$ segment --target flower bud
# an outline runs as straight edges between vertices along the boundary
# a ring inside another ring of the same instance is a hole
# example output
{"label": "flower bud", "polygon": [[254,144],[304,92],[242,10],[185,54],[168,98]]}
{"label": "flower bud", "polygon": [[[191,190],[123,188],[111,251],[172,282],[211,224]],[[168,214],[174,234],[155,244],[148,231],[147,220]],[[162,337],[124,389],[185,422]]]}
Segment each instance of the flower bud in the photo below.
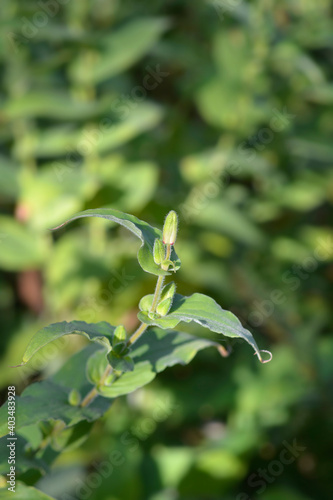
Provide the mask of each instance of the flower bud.
{"label": "flower bud", "polygon": [[155,239],[153,251],[154,260],[156,264],[160,265],[165,258],[165,249],[163,244],[161,240],[157,239]]}
{"label": "flower bud", "polygon": [[123,325],[118,325],[120,326],[117,326],[114,332],[112,343],[113,346],[117,345],[118,343],[122,343],[126,341],[127,334],[125,329]]}
{"label": "flower bud", "polygon": [[165,244],[174,245],[175,241],[176,241],[177,231],[178,221],[178,217],[175,211],[171,210],[168,214],[165,220],[164,226],[163,229],[163,243]]}
{"label": "flower bud", "polygon": [[170,283],[163,287],[161,294],[161,301],[162,301],[169,298],[173,299],[176,289],[176,285],[174,282],[170,282]]}
{"label": "flower bud", "polygon": [[77,406],[80,404],[81,400],[81,396],[79,392],[75,389],[72,389],[68,396],[68,401],[71,406]]}
{"label": "flower bud", "polygon": [[172,300],[171,298],[167,298],[159,303],[156,309],[156,311],[160,316],[164,316],[168,314],[169,311],[172,304]]}

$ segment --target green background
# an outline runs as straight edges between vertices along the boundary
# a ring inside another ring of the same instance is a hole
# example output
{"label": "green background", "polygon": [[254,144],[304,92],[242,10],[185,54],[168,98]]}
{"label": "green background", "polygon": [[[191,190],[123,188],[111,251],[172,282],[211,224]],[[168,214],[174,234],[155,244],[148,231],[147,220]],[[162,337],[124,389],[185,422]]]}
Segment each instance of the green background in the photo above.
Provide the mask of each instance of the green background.
{"label": "green background", "polygon": [[[22,475],[21,480],[58,499],[121,500],[254,500],[287,500],[331,499],[332,489],[332,354],[330,281],[333,275],[333,233],[332,229],[333,159],[332,15],[330,1],[244,0],[199,1],[69,0],[32,1],[2,0],[0,7],[0,208],[1,386],[4,403],[8,385],[16,385],[18,393],[31,382],[55,373],[68,357],[86,344],[81,337],[70,338],[65,346],[57,344],[20,370],[8,367],[19,363],[28,341],[38,329],[51,322],[76,319],[89,322],[106,321],[135,329],[138,300],[154,288],[153,276],[144,273],[136,262],[138,243],[127,231],[100,220],[80,220],[53,234],[49,230],[78,211],[105,206],[128,212],[160,228],[169,209],[178,211],[180,222],[177,250],[183,265],[177,276],[178,292],[187,295],[197,291],[213,296],[221,306],[234,312],[252,333],[261,348],[273,351],[273,362],[261,366],[246,343],[232,343],[232,355],[224,360],[214,348],[199,352],[190,365],[169,368],[146,387],[116,401],[86,437],[60,455],[51,470],[43,477],[33,470]],[[294,443],[300,448],[291,464],[283,464],[284,450]],[[113,471],[103,477],[103,463],[113,451]],[[186,326],[186,330],[201,335],[200,327]],[[55,431],[52,447],[62,446]]]}

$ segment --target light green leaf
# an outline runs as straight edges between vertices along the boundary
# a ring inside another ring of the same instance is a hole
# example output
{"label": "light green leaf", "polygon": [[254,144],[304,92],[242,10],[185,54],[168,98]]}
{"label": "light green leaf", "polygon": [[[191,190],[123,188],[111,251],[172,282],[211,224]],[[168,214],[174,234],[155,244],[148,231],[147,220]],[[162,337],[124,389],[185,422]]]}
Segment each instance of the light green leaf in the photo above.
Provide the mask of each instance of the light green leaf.
{"label": "light green leaf", "polygon": [[38,158],[55,157],[68,154],[69,149],[75,155],[84,156],[96,153],[105,153],[119,147],[146,131],[156,127],[163,117],[163,110],[160,106],[150,102],[136,103],[134,108],[129,104],[121,105],[121,99],[113,101],[114,113],[117,115],[115,119],[108,118],[105,123],[101,121],[84,127],[79,130],[70,125],[52,126],[45,130],[40,130],[38,134],[32,136],[29,135],[16,146],[14,146],[14,153],[18,155],[32,155]]}
{"label": "light green leaf", "polygon": [[4,156],[0,156],[0,176],[1,180],[0,187],[0,194],[6,199],[15,199],[19,192],[19,185],[18,176],[19,170],[16,164]]}
{"label": "light green leaf", "polygon": [[141,311],[148,312],[151,308],[154,296],[154,294],[149,294],[142,297],[139,303],[139,307]]}
{"label": "light green leaf", "polygon": [[75,100],[67,93],[58,91],[54,89],[47,91],[41,89],[37,92],[32,91],[27,94],[16,96],[9,99],[4,107],[3,112],[7,119],[11,119],[37,117],[44,117],[49,119],[62,120],[85,120],[90,119],[111,105],[111,96],[107,98],[107,102],[104,98],[101,102],[93,101]]}
{"label": "light green leaf", "polygon": [[[70,222],[79,218],[92,217],[104,218],[117,223],[125,227],[133,233],[140,239],[142,243],[138,253],[138,261],[143,270],[154,275],[168,275],[170,273],[161,269],[154,261],[153,252],[154,242],[156,238],[161,238],[161,231],[158,229],[139,219],[132,215],[124,213],[114,209],[106,208],[101,208],[99,209],[93,209],[84,211],[77,214],[67,221],[54,229],[57,229]],[[180,268],[180,261],[173,247],[172,252],[171,259],[176,262],[176,268]]]}
{"label": "light green leaf", "polygon": [[99,350],[92,354],[89,358],[86,367],[86,374],[89,381],[94,385],[98,385],[107,367],[108,363],[106,355],[108,353],[104,350]]}
{"label": "light green leaf", "polygon": [[156,313],[148,313],[145,311],[140,311],[137,316],[140,322],[145,323],[150,326],[159,326],[160,328],[167,329],[171,328],[169,329],[175,328],[180,321],[178,318],[173,318],[168,315],[164,317],[163,317]]}
{"label": "light green leaf", "polygon": [[105,322],[101,322],[94,324],[89,324],[82,321],[77,321],[69,322],[63,321],[65,322],[55,323],[47,326],[38,331],[31,340],[23,356],[23,364],[27,363],[32,356],[41,348],[53,341],[63,336],[71,334],[78,334],[87,337],[90,341],[99,343],[106,347],[109,351],[111,347],[110,341],[115,328]]}
{"label": "light green leaf", "polygon": [[76,81],[87,84],[95,84],[122,72],[132,65],[144,55],[156,42],[168,26],[167,20],[162,18],[145,18],[141,19],[136,19],[119,28],[106,38],[104,40],[105,50],[96,57],[91,66],[89,71],[87,71],[87,61],[85,56],[80,57],[75,61],[71,68],[71,76]]}
{"label": "light green leaf", "polygon": [[39,234],[33,232],[28,228],[11,217],[4,216],[0,216],[0,267],[10,271],[17,271],[32,268],[40,265],[44,260],[47,253],[47,243],[45,238]]}
{"label": "light green leaf", "polygon": [[212,199],[205,209],[199,212],[195,212],[193,219],[193,222],[198,225],[205,228],[205,230],[210,229],[221,232],[229,236],[233,239],[247,245],[258,247],[262,246],[265,242],[265,236],[261,229],[256,226],[248,215],[243,210],[226,200],[218,199]]}

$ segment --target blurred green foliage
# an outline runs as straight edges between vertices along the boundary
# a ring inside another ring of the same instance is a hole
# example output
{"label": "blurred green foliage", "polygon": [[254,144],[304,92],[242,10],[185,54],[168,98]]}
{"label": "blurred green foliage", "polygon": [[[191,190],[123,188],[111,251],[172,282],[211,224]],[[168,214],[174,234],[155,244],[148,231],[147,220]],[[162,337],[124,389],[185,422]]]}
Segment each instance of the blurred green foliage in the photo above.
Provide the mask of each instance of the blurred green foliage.
{"label": "blurred green foliage", "polygon": [[[101,420],[68,436],[56,420],[50,429],[28,425],[21,434],[17,450],[40,449],[35,462],[18,458],[21,499],[38,498],[25,485],[32,485],[56,499],[123,500],[164,500],[331,499],[332,485],[331,462],[333,383],[330,281],[332,277],[333,235],[332,227],[333,161],[332,7],[328,0],[219,0],[135,2],[131,0],[40,0],[1,0],[0,49],[1,78],[0,91],[0,232],[1,362],[0,381],[5,402],[8,384],[20,391],[30,382],[55,373],[86,342],[78,337],[44,351],[21,370],[7,367],[19,363],[28,341],[38,329],[55,320],[103,321],[135,328],[138,299],[153,289],[152,279],[136,265],[137,243],[130,234],[96,219],[76,225],[53,236],[48,230],[80,210],[106,206],[129,212],[160,227],[168,210],[175,209],[181,215],[178,251],[183,263],[178,279],[178,290],[185,295],[198,290],[213,296],[224,307],[233,311],[252,332],[260,345],[272,349],[274,361],[262,367],[244,344],[234,344],[232,355],[223,360],[215,350],[200,351],[190,366],[170,368],[149,385],[128,396],[118,398]],[[42,477],[40,460],[65,446],[67,451],[60,454],[50,472]],[[291,464],[282,462],[282,452],[295,441],[302,449]],[[7,474],[6,450],[1,451],[1,474]],[[196,326],[187,329],[199,335]],[[259,476],[265,469],[268,479]],[[8,498],[3,488],[0,498]]]}

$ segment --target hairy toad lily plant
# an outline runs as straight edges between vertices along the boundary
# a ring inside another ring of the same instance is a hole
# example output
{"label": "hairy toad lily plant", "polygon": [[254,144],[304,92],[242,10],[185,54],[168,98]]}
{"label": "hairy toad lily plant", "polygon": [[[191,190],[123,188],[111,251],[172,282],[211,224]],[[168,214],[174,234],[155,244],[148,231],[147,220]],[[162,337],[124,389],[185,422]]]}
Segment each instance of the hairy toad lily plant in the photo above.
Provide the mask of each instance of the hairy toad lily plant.
{"label": "hairy toad lily plant", "polygon": [[41,382],[30,385],[18,399],[19,425],[23,427],[43,421],[60,420],[69,427],[75,428],[79,421],[94,421],[107,410],[113,398],[127,394],[148,383],[162,370],[177,363],[188,364],[198,351],[212,345],[225,355],[227,351],[218,341],[198,337],[176,330],[181,322],[194,322],[220,335],[222,341],[225,337],[242,339],[249,343],[262,363],[271,360],[264,361],[252,335],[231,312],[224,310],[210,297],[197,292],[188,297],[177,294],[175,282],[165,283],[165,279],[179,270],[181,263],[174,246],[177,238],[178,220],[176,212],[172,211],[167,215],[162,231],[131,215],[115,210],[106,208],[80,212],[60,226],[79,218],[92,217],[104,218],[122,225],[136,235],[142,241],[137,256],[139,264],[144,271],[157,277],[154,293],[142,297],[139,304],[138,327],[134,332],[128,333],[123,325],[113,326],[105,322],[90,324],[81,321],[61,322],[49,325],[37,332],[28,345],[21,364],[26,364],[37,351],[52,341],[71,334],[84,335],[90,342],[83,350],[73,355],[55,375]]}

